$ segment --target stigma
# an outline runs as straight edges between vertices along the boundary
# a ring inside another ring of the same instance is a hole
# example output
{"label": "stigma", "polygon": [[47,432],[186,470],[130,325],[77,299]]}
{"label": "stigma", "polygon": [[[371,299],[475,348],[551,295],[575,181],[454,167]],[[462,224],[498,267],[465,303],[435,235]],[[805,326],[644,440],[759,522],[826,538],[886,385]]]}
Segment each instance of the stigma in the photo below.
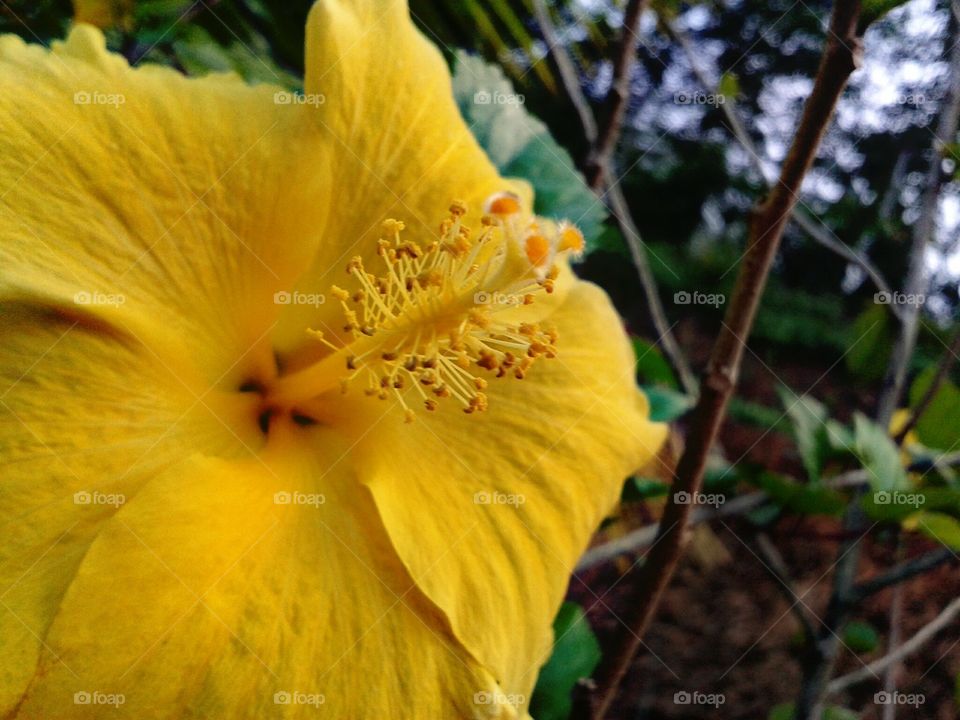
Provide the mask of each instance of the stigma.
{"label": "stigma", "polygon": [[572,224],[542,221],[523,209],[519,197],[501,192],[487,200],[480,226],[476,232],[464,223],[467,207],[454,200],[436,235],[424,242],[410,237],[402,221],[390,219],[383,222],[375,258],[366,263],[360,256],[348,261],[345,280],[331,289],[331,294],[341,305],[343,324],[334,335],[310,328],[306,332],[329,351],[319,362],[278,379],[268,396],[273,405],[290,408],[334,389],[399,404],[408,423],[414,420],[417,408],[431,413],[447,403],[458,406],[467,414],[483,413],[488,407],[487,389],[490,382],[523,380],[535,362],[556,357],[559,338],[555,329],[529,319],[523,309],[554,290],[558,257],[581,253],[584,238]]}

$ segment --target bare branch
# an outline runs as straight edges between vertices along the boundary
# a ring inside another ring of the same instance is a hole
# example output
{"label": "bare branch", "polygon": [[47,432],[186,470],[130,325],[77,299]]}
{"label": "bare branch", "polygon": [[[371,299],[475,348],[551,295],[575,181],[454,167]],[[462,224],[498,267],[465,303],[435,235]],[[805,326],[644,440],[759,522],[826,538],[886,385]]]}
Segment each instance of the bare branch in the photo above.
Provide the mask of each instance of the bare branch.
{"label": "bare branch", "polygon": [[951,560],[957,560],[957,556],[952,549],[944,547],[921,556],[904,562],[856,586],[851,593],[850,602],[857,604],[872,595],[889,587],[903,582],[930,571]]}
{"label": "bare branch", "polygon": [[[695,398],[699,391],[697,380],[672,332],[671,327],[658,294],[655,280],[644,245],[634,222],[625,198],[618,184],[608,183],[605,193],[609,207],[625,239],[635,267],[640,277],[642,290],[655,328],[659,335],[659,343],[676,372],[680,383],[686,393]],[[609,175],[605,175],[605,180],[609,181]]]}
{"label": "bare branch", "polygon": [[597,673],[597,700],[593,717],[600,720],[610,708],[620,683],[636,653],[682,552],[686,528],[692,508],[690,504],[678,504],[672,500],[677,492],[698,493],[701,484],[708,452],[714,443],[724,417],[727,405],[738,378],[744,350],[774,258],[778,250],[786,222],[794,206],[803,179],[813,162],[822,137],[831,119],[837,102],[858,60],[860,41],[855,31],[861,7],[858,1],[838,0],[834,6],[823,56],[790,149],[782,168],[779,180],[754,211],[744,257],[722,327],[712,352],[698,402],[693,414],[686,449],[679,462],[661,523],[661,533],[636,578],[637,596],[625,623],[631,632],[623,636],[623,644],[605,657]]}
{"label": "bare branch", "polygon": [[587,182],[593,190],[598,190],[607,182],[612,156],[618,140],[630,97],[630,87],[639,41],[640,20],[649,0],[628,0],[625,12],[620,40],[613,62],[613,78],[598,125],[597,137],[586,160],[584,169]]}
{"label": "bare branch", "polygon": [[[945,178],[942,168],[942,155],[944,147],[953,141],[956,136],[960,119],[960,48],[955,41],[955,30],[947,36],[952,39],[949,79],[950,85],[934,136],[921,205],[920,215],[913,227],[913,235],[909,258],[909,264],[904,289],[906,295],[918,296],[925,292],[928,279],[925,265],[927,248],[934,238],[940,195]],[[886,426],[901,396],[909,362],[914,350],[919,329],[920,303],[912,303],[904,306],[901,316],[901,330],[894,347],[888,372],[885,378],[878,405],[878,421],[882,426]]]}
{"label": "bare branch", "polygon": [[856,671],[835,679],[829,683],[827,690],[828,694],[836,694],[851,686],[867,680],[873,679],[890,665],[899,662],[913,654],[945,628],[949,626],[960,612],[960,598],[956,598],[941,611],[935,618],[902,644],[898,646],[896,650]]}
{"label": "bare branch", "polygon": [[572,59],[565,49],[562,38],[555,27],[544,0],[532,0],[532,9],[548,49],[548,56],[552,61],[558,75],[567,100],[574,108],[577,113],[585,139],[592,146],[596,141],[598,132],[596,122],[590,105],[581,89],[578,71]]}
{"label": "bare branch", "polygon": [[[591,157],[602,157],[603,161],[598,185],[591,186],[613,215],[625,239],[639,278],[644,297],[661,347],[676,373],[683,389],[689,396],[697,396],[698,386],[696,379],[674,336],[658,293],[657,287],[645,248],[624,196],[618,185],[610,180],[609,166],[613,147],[609,152],[601,156],[591,150]],[[574,64],[562,41],[542,0],[534,0],[535,14],[558,70],[566,95],[577,110],[586,138],[594,149],[599,141],[616,143],[622,121],[622,112],[607,115],[603,129],[599,131],[588,102],[580,85]],[[618,65],[611,93],[625,83],[629,94],[629,79],[636,50],[636,33],[645,2],[632,2],[626,18],[633,18],[637,27],[632,30],[625,25]],[[624,54],[624,46],[632,44],[630,56]]]}
{"label": "bare branch", "polygon": [[791,578],[789,570],[782,556],[767,534],[759,533],[756,538],[757,547],[764,562],[764,566],[774,579],[778,588],[790,604],[790,608],[800,621],[807,642],[815,642],[817,634],[814,623],[809,614],[806,607],[801,601],[794,589],[794,583]]}
{"label": "bare branch", "polygon": [[[876,266],[863,254],[839,240],[822,222],[806,212],[802,207],[794,206],[792,213],[792,220],[813,240],[850,263],[857,266],[865,273],[880,292],[892,293],[892,289]],[[727,121],[727,128],[738,143],[742,146],[755,170],[767,188],[776,179],[768,178],[758,150],[732,104],[727,102],[717,105]],[[694,75],[707,93],[721,94],[719,86],[714,86],[696,59],[696,53],[687,35],[675,27],[673,23],[665,22],[664,27],[682,49]],[[891,310],[899,317],[900,309],[898,305],[890,305]]]}

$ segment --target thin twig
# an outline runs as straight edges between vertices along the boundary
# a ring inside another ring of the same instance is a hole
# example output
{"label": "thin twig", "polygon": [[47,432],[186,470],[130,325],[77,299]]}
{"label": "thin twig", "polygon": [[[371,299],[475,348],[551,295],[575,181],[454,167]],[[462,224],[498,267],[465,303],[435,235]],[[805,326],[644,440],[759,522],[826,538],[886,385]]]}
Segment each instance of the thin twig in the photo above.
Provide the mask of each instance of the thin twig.
{"label": "thin twig", "polygon": [[[659,343],[675,371],[681,386],[689,397],[696,397],[699,391],[697,380],[672,332],[670,324],[657,291],[657,286],[647,254],[625,198],[618,184],[608,182],[605,194],[610,209],[625,239],[634,264],[641,281],[641,286],[654,327],[659,335]],[[604,176],[609,182],[609,174]]]}
{"label": "thin twig", "polygon": [[784,559],[767,534],[762,532],[757,534],[756,541],[764,566],[776,582],[777,587],[790,604],[790,608],[799,620],[807,642],[815,642],[817,634],[815,625],[807,609],[794,589],[795,585],[790,575],[789,570]]}
{"label": "thin twig", "polygon": [[[891,602],[888,614],[888,629],[887,654],[894,653],[902,641],[901,637],[904,590],[904,583],[893,585]],[[897,677],[900,663],[891,663],[885,670],[883,674],[882,685],[884,692],[893,693],[897,690]],[[883,706],[881,720],[895,720],[897,708],[896,703],[889,703]],[[895,540],[895,550],[898,561],[902,562],[904,552],[903,539],[898,531]]]}
{"label": "thin twig", "polygon": [[904,562],[854,587],[850,595],[850,602],[858,604],[867,598],[891,586],[902,583],[912,578],[930,571],[949,561],[957,559],[957,555],[952,549],[944,547],[921,556]]}
{"label": "thin twig", "polygon": [[[957,18],[951,24],[955,28],[947,37],[952,44],[949,77],[949,89],[934,135],[919,216],[914,226],[907,274],[904,286],[904,296],[918,298],[927,290],[926,249],[933,240],[936,228],[940,194],[945,180],[942,164],[943,149],[955,139],[960,121],[960,48],[955,41]],[[905,305],[901,317],[901,330],[894,346],[878,405],[878,420],[882,426],[886,426],[896,407],[902,393],[910,358],[913,354],[918,334],[921,303],[912,302]]]}
{"label": "thin twig", "polygon": [[661,523],[661,533],[635,579],[637,594],[624,622],[630,631],[622,636],[622,644],[604,657],[596,675],[597,689],[594,719],[601,720],[610,708],[620,683],[635,655],[683,550],[685,533],[692,506],[673,502],[677,493],[698,494],[709,450],[713,446],[723,420],[728,402],[738,379],[746,340],[749,335],[770,270],[803,180],[813,162],[838,100],[858,61],[860,41],[855,32],[861,4],[857,1],[838,0],[834,6],[823,56],[789,152],[783,165],[779,180],[754,211],[744,257],[721,330],[713,349],[692,421],[686,449],[679,462]]}
{"label": "thin twig", "polygon": [[565,98],[575,110],[580,121],[584,137],[591,147],[596,141],[598,133],[596,121],[589,103],[580,88],[580,80],[576,66],[563,44],[563,39],[556,29],[544,0],[532,0],[532,10],[548,50],[548,56],[560,79]]}
{"label": "thin twig", "polygon": [[[880,292],[892,294],[892,289],[877,267],[863,254],[839,240],[821,221],[808,214],[802,207],[794,206],[791,219],[814,241],[861,269],[870,279]],[[727,129],[745,151],[751,163],[764,185],[768,187],[776,179],[768,177],[758,150],[750,135],[736,111],[733,102],[725,102],[717,105],[727,121]],[[663,26],[684,52],[693,74],[706,92],[721,95],[720,87],[712,84],[704,70],[697,61],[695,51],[687,35],[681,31],[672,22],[664,22]],[[891,310],[899,317],[900,310],[898,305],[890,305]]]}
{"label": "thin twig", "polygon": [[[695,397],[698,392],[697,381],[675,337],[659,296],[656,283],[645,248],[624,196],[617,183],[609,181],[609,165],[612,159],[610,152],[605,156],[600,188],[593,188],[614,217],[624,237],[639,277],[641,286],[650,316],[664,353],[677,375],[681,386],[688,395]],[[606,116],[603,128],[598,131],[596,122],[580,83],[573,61],[564,45],[542,0],[535,0],[534,11],[550,53],[553,57],[565,92],[580,116],[585,135],[592,148],[597,146],[598,138],[604,138],[603,142],[616,141],[622,122],[622,114],[613,113]],[[611,91],[624,85],[623,78],[631,74],[633,59],[636,52],[636,27],[632,31],[625,25],[619,58],[626,58],[617,68]],[[637,3],[637,7],[628,11],[627,16],[636,18],[638,24],[643,3]],[[627,57],[623,52],[623,46],[633,42],[632,54]],[[629,92],[629,78],[626,85]]]}
{"label": "thin twig", "polygon": [[640,20],[650,0],[628,0],[624,15],[622,31],[613,62],[612,83],[605,100],[604,107],[597,125],[598,129],[597,136],[585,161],[584,172],[588,185],[596,191],[606,184],[610,169],[613,153],[620,135],[630,96],[631,83],[639,41]]}
{"label": "thin twig", "polygon": [[[640,551],[651,545],[656,539],[659,533],[660,523],[654,523],[637,529],[621,537],[590,549],[583,555],[574,571],[579,573],[605,563],[619,556]],[[720,518],[743,514],[772,500],[765,491],[755,491],[734,498],[716,507],[698,505],[693,509],[688,522],[690,526]],[[826,486],[836,489],[865,485],[869,480],[869,473],[865,470],[859,469],[847,472],[825,481]]]}
{"label": "thin twig", "polygon": [[899,445],[903,442],[908,433],[912,430],[928,408],[943,383],[947,378],[960,351],[960,328],[955,334],[949,346],[941,357],[935,374],[930,384],[912,411],[907,421],[894,437],[894,441]]}
{"label": "thin twig", "polygon": [[960,612],[960,598],[955,598],[935,618],[902,644],[893,652],[884,656],[860,669],[835,679],[830,682],[827,688],[828,694],[836,694],[855,684],[875,678],[890,665],[901,661],[917,651],[927,642],[948,626]]}

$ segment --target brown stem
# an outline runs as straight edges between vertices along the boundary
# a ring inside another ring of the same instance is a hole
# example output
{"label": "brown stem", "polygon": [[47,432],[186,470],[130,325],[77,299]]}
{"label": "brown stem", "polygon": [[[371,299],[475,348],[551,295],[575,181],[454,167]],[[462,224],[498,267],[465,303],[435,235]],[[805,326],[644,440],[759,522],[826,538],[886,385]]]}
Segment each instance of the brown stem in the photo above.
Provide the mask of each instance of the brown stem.
{"label": "brown stem", "polygon": [[841,93],[858,62],[860,42],[855,30],[861,7],[858,0],[837,0],[834,6],[823,56],[809,97],[778,181],[754,211],[744,257],[722,327],[712,352],[698,402],[693,414],[686,449],[679,462],[661,523],[660,537],[650,552],[636,579],[637,592],[632,609],[625,620],[630,632],[624,636],[621,646],[606,655],[596,675],[597,689],[592,718],[601,720],[609,710],[621,681],[636,653],[682,552],[686,527],[693,505],[673,501],[682,491],[694,497],[699,491],[708,453],[718,434],[728,402],[738,378],[745,343],[753,323],[762,293],[787,220],[795,204],[803,179],[812,163]]}
{"label": "brown stem", "polygon": [[624,16],[621,38],[613,62],[613,80],[606,98],[598,129],[597,137],[585,161],[584,173],[589,186],[597,192],[604,184],[605,176],[609,170],[611,159],[618,140],[630,97],[630,87],[639,41],[640,19],[650,0],[628,0]]}
{"label": "brown stem", "polygon": [[[865,255],[843,242],[819,219],[798,206],[793,208],[792,219],[795,224],[817,243],[849,262],[859,267],[871,280],[878,291],[892,295],[893,291],[880,271]],[[729,132],[745,151],[751,164],[765,186],[769,186],[770,181],[767,177],[759,152],[737,112],[733,102],[726,102],[718,105],[718,109],[724,115]],[[686,34],[680,31],[671,22],[664,22],[663,26],[666,31],[682,49],[694,75],[705,91],[717,95],[721,94],[719,86],[712,85],[697,60],[696,52]],[[889,305],[890,309],[899,318],[901,309],[896,305]]]}

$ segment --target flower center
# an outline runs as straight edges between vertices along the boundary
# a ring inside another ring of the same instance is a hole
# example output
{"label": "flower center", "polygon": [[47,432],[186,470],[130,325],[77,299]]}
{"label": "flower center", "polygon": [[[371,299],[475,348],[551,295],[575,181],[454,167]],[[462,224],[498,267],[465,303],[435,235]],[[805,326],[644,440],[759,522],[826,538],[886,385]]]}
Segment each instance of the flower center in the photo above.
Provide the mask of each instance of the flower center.
{"label": "flower center", "polygon": [[425,244],[403,238],[404,223],[393,219],[383,222],[375,272],[368,269],[360,257],[354,257],[346,267],[352,290],[334,286],[330,293],[342,304],[347,342],[335,342],[316,329],[307,333],[331,352],[316,363],[278,379],[267,395],[272,406],[290,408],[338,387],[346,394],[358,383],[368,396],[400,403],[408,423],[414,419],[413,402],[433,412],[441,401],[454,401],[469,415],[487,409],[487,377],[522,379],[537,359],[556,357],[557,331],[536,322],[525,322],[517,308],[533,304],[539,292],[551,293],[557,272],[554,262],[559,252],[582,250],[582,235],[569,224],[551,228],[522,212],[517,197],[503,193],[488,200],[480,231],[475,237],[463,222],[466,208],[461,202],[452,203],[449,216],[441,223],[439,237]]}

